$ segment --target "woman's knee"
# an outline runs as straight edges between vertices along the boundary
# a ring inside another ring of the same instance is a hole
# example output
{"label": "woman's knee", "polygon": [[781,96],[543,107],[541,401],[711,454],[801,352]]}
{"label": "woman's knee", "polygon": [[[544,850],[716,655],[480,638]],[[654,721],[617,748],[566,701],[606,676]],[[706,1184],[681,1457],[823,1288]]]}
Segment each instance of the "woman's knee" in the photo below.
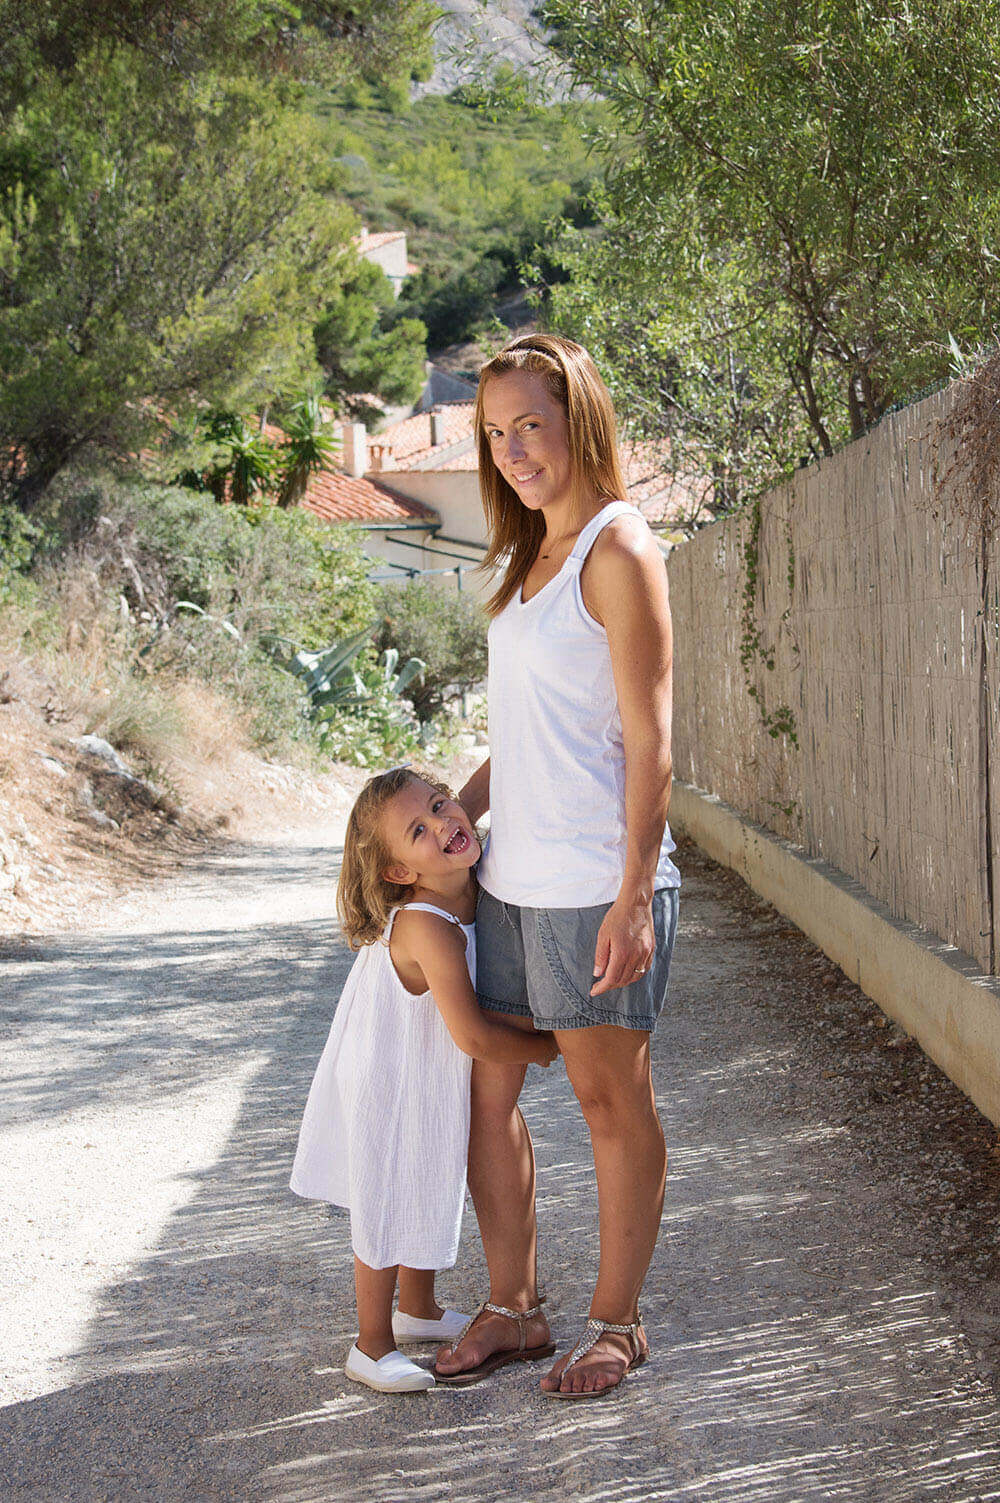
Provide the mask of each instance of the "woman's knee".
{"label": "woman's knee", "polygon": [[585,1076],[572,1080],[573,1089],[589,1128],[603,1136],[625,1136],[634,1135],[659,1124],[651,1088],[646,1082],[618,1079],[599,1074],[593,1077]]}
{"label": "woman's knee", "polygon": [[496,1065],[477,1060],[473,1066],[471,1080],[471,1109],[475,1121],[503,1122],[509,1119],[515,1113],[523,1084],[525,1071],[521,1065]]}

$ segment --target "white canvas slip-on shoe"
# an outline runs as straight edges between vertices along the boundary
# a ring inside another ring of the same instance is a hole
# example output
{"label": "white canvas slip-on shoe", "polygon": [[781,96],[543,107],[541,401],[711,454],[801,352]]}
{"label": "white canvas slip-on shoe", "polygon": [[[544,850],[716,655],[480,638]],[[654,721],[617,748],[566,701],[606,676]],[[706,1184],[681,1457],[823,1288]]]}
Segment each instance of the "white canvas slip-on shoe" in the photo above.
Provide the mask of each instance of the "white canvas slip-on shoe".
{"label": "white canvas slip-on shoe", "polygon": [[467,1324],[468,1317],[447,1308],[439,1319],[424,1319],[411,1316],[398,1310],[393,1313],[392,1322],[393,1337],[397,1342],[416,1343],[454,1340]]}
{"label": "white canvas slip-on shoe", "polygon": [[352,1381],[365,1385],[377,1391],[388,1393],[413,1392],[426,1390],[435,1386],[435,1380],[432,1373],[412,1362],[399,1351],[393,1351],[377,1360],[371,1359],[359,1350],[356,1345],[352,1345],[345,1364],[345,1376]]}

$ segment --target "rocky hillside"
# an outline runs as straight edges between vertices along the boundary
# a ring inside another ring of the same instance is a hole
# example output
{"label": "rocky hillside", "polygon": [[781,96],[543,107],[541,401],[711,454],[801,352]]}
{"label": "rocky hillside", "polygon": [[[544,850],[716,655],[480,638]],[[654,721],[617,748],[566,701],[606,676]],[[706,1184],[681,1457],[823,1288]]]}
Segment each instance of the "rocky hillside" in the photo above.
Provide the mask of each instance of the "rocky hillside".
{"label": "rocky hillside", "polygon": [[503,62],[517,70],[531,70],[550,58],[543,32],[531,15],[535,7],[530,0],[444,0],[437,0],[444,15],[435,32],[435,69],[430,79],[416,87],[417,95],[447,93],[480,68],[490,69]]}

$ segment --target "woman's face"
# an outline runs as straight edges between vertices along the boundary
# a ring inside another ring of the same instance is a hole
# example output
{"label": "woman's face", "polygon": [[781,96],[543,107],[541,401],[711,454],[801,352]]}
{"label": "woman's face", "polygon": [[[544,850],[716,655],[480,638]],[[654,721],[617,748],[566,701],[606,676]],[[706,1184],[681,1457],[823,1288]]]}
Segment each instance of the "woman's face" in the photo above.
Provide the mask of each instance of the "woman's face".
{"label": "woman's face", "polygon": [[512,372],[487,381],[483,399],[483,420],[494,463],[525,506],[532,510],[572,499],[572,483],[568,420],[562,404],[551,395],[543,379],[533,372]]}

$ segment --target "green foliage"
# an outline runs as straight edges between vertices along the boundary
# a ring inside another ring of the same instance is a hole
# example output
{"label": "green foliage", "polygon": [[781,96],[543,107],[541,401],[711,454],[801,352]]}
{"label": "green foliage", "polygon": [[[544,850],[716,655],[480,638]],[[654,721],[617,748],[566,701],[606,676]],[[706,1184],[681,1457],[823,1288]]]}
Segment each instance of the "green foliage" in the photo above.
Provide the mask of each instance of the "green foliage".
{"label": "green foliage", "polygon": [[503,62],[498,62],[489,70],[478,69],[476,77],[462,83],[454,89],[449,97],[459,104],[478,111],[494,122],[514,118],[538,104],[540,90],[536,87],[530,75]]}
{"label": "green foliage", "polygon": [[1000,40],[994,11],[921,1],[904,9],[838,0],[801,6],[669,3],[665,0],[552,0],[544,7],[574,80],[601,93],[613,116],[601,149],[606,165],[606,190],[599,198],[603,237],[569,243],[569,270],[579,283],[553,298],[553,317],[582,332],[592,325],[605,349],[630,349],[630,325],[647,329],[626,380],[638,410],[666,407],[671,434],[688,427],[721,474],[723,503],[744,498],[809,452],[828,453],[844,438],[861,433],[896,401],[949,373],[949,334],[966,349],[990,338],[1000,312],[995,260],[1000,214],[995,157],[1000,121]]}
{"label": "green foliage", "polygon": [[45,515],[49,539],[46,560],[54,567],[71,549],[88,554],[95,575],[124,597],[137,616],[145,611],[151,622],[172,621],[178,600],[191,602],[218,619],[229,621],[242,639],[255,643],[263,633],[276,633],[315,648],[336,636],[357,632],[374,617],[374,588],[366,578],[370,564],[349,529],[329,526],[301,509],[219,507],[208,494],[147,484],[125,485],[95,477],[69,477],[52,488]]}
{"label": "green foliage", "polygon": [[511,282],[511,267],[498,257],[487,255],[474,266],[443,279],[432,272],[423,272],[405,286],[401,306],[418,306],[425,324],[430,345],[439,349],[469,336],[479,322],[487,317],[495,307],[498,291]]}
{"label": "green foliage", "polygon": [[338,762],[349,762],[357,767],[372,767],[401,758],[421,746],[420,727],[406,699],[400,699],[385,682],[382,671],[376,664],[361,671],[362,680],[370,692],[354,706],[329,712],[320,732],[322,750]]}
{"label": "green foliage", "polygon": [[0,505],[0,604],[9,598],[13,592],[19,576],[23,576],[31,566],[41,537],[41,529],[9,505]]}
{"label": "green foliage", "polygon": [[246,505],[254,498],[263,496],[270,488],[275,478],[278,460],[276,449],[257,428],[252,427],[239,414],[215,413],[209,423],[209,438],[225,450],[224,459],[212,469],[207,479],[207,487],[218,502],[228,499],[237,505]]}
{"label": "green foliage", "polygon": [[280,482],[276,499],[279,506],[286,508],[297,504],[305,493],[312,475],[333,468],[337,445],[322,414],[318,397],[312,394],[302,397],[281,414],[281,424],[285,437],[279,449]]}
{"label": "green foliage", "polygon": [[312,653],[300,649],[288,654],[288,645],[273,639],[267,644],[276,661],[303,684],[322,750],[340,759],[363,766],[413,748],[418,742],[420,729],[411,704],[404,696],[409,685],[422,674],[425,664],[412,657],[399,669],[399,655],[395,648],[383,652],[377,661],[366,645],[371,635],[371,626],[353,636]]}
{"label": "green foliage", "polygon": [[326,393],[342,411],[365,413],[365,405],[356,399],[362,394],[373,393],[392,403],[412,403],[420,393],[424,378],[426,328],[417,318],[396,319],[389,316],[396,305],[391,284],[378,265],[359,259],[340,285],[337,295],[327,306],[315,330],[316,352],[324,373]]}
{"label": "green foliage", "polygon": [[272,499],[281,508],[293,507],[304,497],[311,475],[332,467],[337,445],[315,395],[306,395],[278,410],[284,438],[274,443],[263,432],[259,418],[251,423],[239,414],[216,410],[197,418],[190,433],[188,447],[195,453],[202,449],[200,464],[183,469],[175,478],[175,483],[211,494],[217,502],[229,501],[246,507],[254,499]]}
{"label": "green foliage", "polygon": [[[765,697],[756,680],[755,665],[758,661],[768,672],[775,669],[775,650],[765,644],[758,621],[757,606],[759,591],[759,544],[762,521],[762,498],[756,497],[749,510],[749,523],[743,549],[744,581],[741,614],[741,635],[739,655],[748,695],[756,703],[762,724],[772,739],[786,737],[791,746],[798,748],[797,723],[792,709],[783,702],[770,711],[766,706]],[[787,575],[790,589],[794,587],[794,558],[789,537],[789,557]]]}
{"label": "green foliage", "polygon": [[371,635],[369,627],[352,636],[313,652],[298,648],[288,653],[289,644],[277,638],[268,638],[267,645],[277,661],[300,681],[314,711],[343,705],[365,697],[365,687],[353,664]]}
{"label": "green foliage", "polygon": [[284,79],[310,77],[326,82],[362,75],[391,84],[426,73],[431,61],[430,35],[437,9],[426,0],[316,0],[316,4],[294,0],[115,0],[95,6],[70,0],[0,0],[0,112],[15,107],[29,95],[38,67],[58,73],[72,72],[81,56],[95,47],[123,46],[140,52],[177,87],[207,71],[237,74],[255,70]]}
{"label": "green foliage", "polygon": [[401,585],[391,584],[384,586],[378,599],[376,646],[383,650],[395,648],[402,658],[418,658],[424,665],[421,681],[409,689],[415,711],[422,722],[427,723],[443,709],[447,697],[471,689],[486,678],[486,618],[475,600],[466,593],[453,593],[429,582],[412,581]]}
{"label": "green foliage", "polygon": [[[189,431],[191,414],[212,407],[238,411],[315,384],[319,376],[311,330],[354,263],[345,253],[355,221],[335,195],[341,173],[330,165],[313,120],[299,108],[306,80],[371,76],[391,92],[427,65],[434,8],[424,0],[351,0],[350,4],[280,0],[156,0],[149,6],[126,0],[88,7],[65,0],[0,0],[0,491],[30,507],[59,470],[91,449],[121,457],[152,449],[156,439]],[[413,325],[388,335],[392,357],[419,338]]]}
{"label": "green foliage", "polygon": [[0,453],[16,461],[7,479],[21,497],[32,501],[58,470],[92,444],[119,454],[134,452],[205,402],[232,409],[311,382],[317,377],[311,334],[326,271],[350,233],[350,218],[328,196],[316,166],[317,143],[310,123],[255,82],[207,80],[199,87],[165,92],[163,80],[134,57],[89,55],[66,76],[42,78],[0,145]]}
{"label": "green foliage", "polygon": [[[36,644],[51,620],[69,616],[78,624],[92,618],[106,647],[101,692],[87,692],[102,725],[113,724],[116,699],[155,721],[156,684],[173,679],[199,679],[237,705],[258,745],[276,752],[294,739],[353,761],[352,737],[358,737],[358,755],[373,762],[415,746],[419,727],[405,693],[420,664],[407,664],[401,673],[395,653],[378,657],[369,646],[376,594],[367,577],[370,563],[348,528],[330,526],[298,508],[218,506],[208,493],[151,485],[122,484],[100,476],[66,474],[49,489],[44,506],[28,525],[16,511],[0,510],[0,527],[11,517],[10,536],[31,535],[37,587],[49,608],[35,613],[30,630]],[[351,638],[348,696],[313,697],[289,670],[274,652],[277,638],[301,645],[302,662],[333,639]]]}
{"label": "green foliage", "polygon": [[[395,317],[416,316],[431,328],[431,348],[467,337],[501,296],[519,289],[519,262],[530,248],[547,238],[547,223],[560,215],[577,222],[599,169],[588,153],[586,136],[603,111],[598,104],[504,108],[496,119],[455,99],[430,96],[417,100],[405,116],[378,108],[373,94],[349,108],[342,94],[313,95],[313,106],[332,156],[345,175],[344,195],[372,228],[405,228],[410,254],[423,273],[405,284]],[[477,283],[478,269],[487,256],[502,266],[503,277],[484,291]]]}
{"label": "green foliage", "polygon": [[[597,235],[566,226],[548,251],[562,273],[558,285],[539,267],[536,279],[550,281],[546,321],[587,345],[607,381],[619,413],[635,435],[666,441],[677,472],[714,477],[713,512],[723,515],[791,471],[803,456],[813,452],[813,437],[782,358],[759,319],[753,296],[732,273],[727,277],[698,265],[665,271],[665,260],[631,259],[608,212],[604,233]],[[823,396],[833,397],[836,385],[823,371]]]}

